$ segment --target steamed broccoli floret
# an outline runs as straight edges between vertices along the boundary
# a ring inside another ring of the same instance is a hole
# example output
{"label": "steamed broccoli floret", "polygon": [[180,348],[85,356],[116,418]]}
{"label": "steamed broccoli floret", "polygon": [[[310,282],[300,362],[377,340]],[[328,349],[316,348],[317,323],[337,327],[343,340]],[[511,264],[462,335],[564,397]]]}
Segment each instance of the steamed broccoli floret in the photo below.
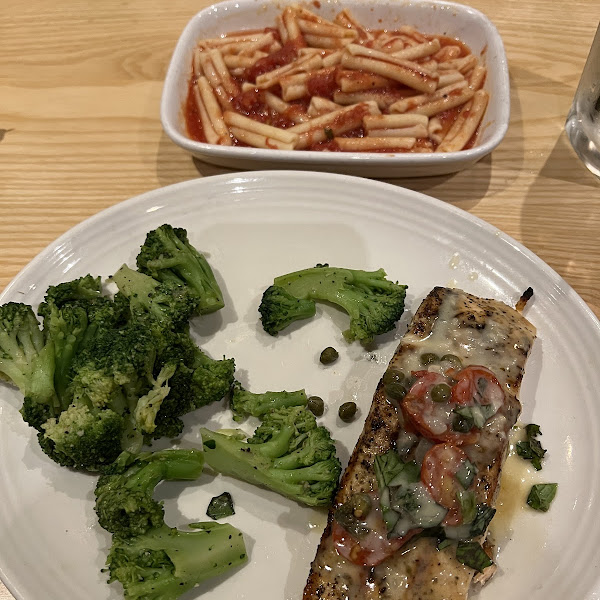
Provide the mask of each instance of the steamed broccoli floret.
{"label": "steamed broccoli floret", "polygon": [[56,365],[54,378],[56,391],[64,408],[69,402],[66,396],[72,363],[78,351],[93,340],[98,330],[112,328],[123,322],[123,308],[103,295],[100,277],[87,276],[48,288],[45,298],[38,308],[38,314],[43,317],[44,331],[54,344]]}
{"label": "steamed broccoli floret", "polygon": [[38,435],[38,440],[41,448],[47,455],[60,465],[77,469],[96,471],[113,462],[120,453],[124,426],[124,417],[109,409],[99,411],[91,410],[85,405],[71,405],[56,418],[52,418],[42,425],[42,430]]}
{"label": "steamed broccoli floret", "polygon": [[110,577],[109,582],[118,581],[123,585],[125,598],[129,600],[174,600],[206,579],[216,576],[245,563],[248,559],[242,533],[231,525],[211,522],[190,524],[196,531],[183,531],[163,525],[133,538],[113,536],[113,542],[107,561]]}
{"label": "steamed broccoli floret", "polygon": [[[318,265],[317,266],[278,277],[274,280],[274,284],[264,294],[259,308],[264,330],[274,336],[291,322],[290,302],[285,299],[289,296],[308,302],[327,301],[345,310],[350,315],[350,327],[342,333],[348,341],[359,340],[364,343],[370,343],[375,336],[391,330],[403,313],[406,290],[406,286],[386,280],[386,272],[382,269],[371,272]],[[281,292],[277,293],[273,288],[281,288]]]}
{"label": "steamed broccoli floret", "polygon": [[316,312],[316,305],[313,300],[301,298],[297,298],[281,287],[273,285],[266,289],[263,295],[259,309],[264,330],[271,335],[275,335],[280,331],[284,329],[295,321],[309,318],[314,316]]}
{"label": "steamed broccoli floret", "polygon": [[176,437],[181,432],[183,425],[179,417],[198,408],[220,400],[227,394],[234,380],[235,363],[233,359],[212,359],[199,348],[186,332],[174,335],[168,335],[163,349],[158,358],[158,362],[176,364],[178,368],[169,380],[170,393],[163,401],[155,420],[157,427],[152,434],[152,438],[165,437]]}
{"label": "steamed broccoli floret", "polygon": [[269,391],[262,393],[255,393],[245,390],[239,382],[235,380],[231,393],[231,406],[235,420],[242,420],[249,416],[252,416],[260,418],[276,409],[284,407],[301,406],[306,406],[308,401],[307,396],[304,390],[299,390],[290,392],[286,391]]}
{"label": "steamed broccoli floret", "polygon": [[130,268],[126,264],[121,267],[112,277],[119,290],[129,301],[132,315],[134,319],[143,320],[149,318],[155,321],[160,328],[171,329],[178,331],[187,327],[190,318],[197,314],[199,298],[191,289],[184,285],[170,280],[163,282],[158,281],[150,276]]}
{"label": "steamed broccoli floret", "polygon": [[94,277],[90,274],[71,281],[62,283],[49,287],[46,293],[45,302],[49,302],[57,306],[61,306],[68,302],[79,301],[93,301],[103,298],[102,294],[100,277]]}
{"label": "steamed broccoli floret", "polygon": [[67,391],[72,403],[57,419],[52,419],[42,426],[43,434],[39,439],[43,450],[60,464],[68,464],[69,459],[77,469],[98,470],[101,466],[113,461],[122,450],[139,451],[143,443],[145,434],[150,432],[164,396],[168,393],[167,377],[174,371],[171,365],[164,366],[156,379],[153,375],[156,351],[154,347],[152,334],[136,323],[130,323],[124,328],[98,331],[92,343],[79,352],[73,362],[72,377]]}
{"label": "steamed broccoli floret", "polygon": [[310,506],[329,505],[335,492],[341,470],[340,463],[336,456],[335,446],[327,429],[317,425],[315,417],[304,407],[279,408],[265,415],[263,422],[252,438],[242,441],[237,437],[201,428],[206,463],[216,471],[271,490]]}
{"label": "steamed broccoli floret", "polygon": [[96,500],[95,509],[100,525],[109,532],[124,537],[144,534],[150,529],[163,525],[164,513],[163,504],[153,499],[153,494],[156,487],[162,480],[196,480],[202,472],[204,463],[203,452],[192,449],[167,449],[160,451],[142,453],[138,455],[127,452],[122,453],[115,462],[105,469],[103,475],[99,478],[95,491]]}
{"label": "steamed broccoli floret", "polygon": [[234,381],[235,364],[234,359],[213,359],[198,348],[196,348],[194,355],[194,360],[191,366],[192,372],[192,388],[194,392],[196,407],[204,406],[222,399],[229,391]]}
{"label": "steamed broccoli floret", "polygon": [[181,286],[187,286],[197,294],[199,314],[207,314],[221,309],[224,305],[223,296],[212,270],[205,257],[192,246],[188,239],[186,230],[181,228],[174,228],[170,225],[165,224],[147,234],[146,239],[137,258],[137,265],[140,271],[162,282],[168,282]]}
{"label": "steamed broccoli floret", "polygon": [[157,426],[156,419],[164,400],[168,395],[170,391],[169,380],[173,375],[177,367],[173,364],[168,364],[163,367],[155,381],[151,390],[146,394],[139,398],[134,410],[134,419],[137,427],[145,434],[149,434],[155,431]]}
{"label": "steamed broccoli floret", "polygon": [[19,388],[25,399],[21,411],[23,419],[38,430],[47,419],[58,415],[62,407],[54,386],[55,356],[53,344],[40,329],[39,323],[31,307],[24,304],[11,302],[0,306],[0,378],[12,383]]}

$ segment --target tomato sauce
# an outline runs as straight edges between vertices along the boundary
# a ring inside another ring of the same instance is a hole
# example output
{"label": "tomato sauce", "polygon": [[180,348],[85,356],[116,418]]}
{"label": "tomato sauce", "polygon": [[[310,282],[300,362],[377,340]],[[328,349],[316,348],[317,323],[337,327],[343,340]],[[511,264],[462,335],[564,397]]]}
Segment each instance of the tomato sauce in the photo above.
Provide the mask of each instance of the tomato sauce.
{"label": "tomato sauce", "polygon": [[298,50],[305,45],[301,39],[287,41],[278,51],[260,59],[251,67],[246,70],[245,79],[250,82],[255,82],[258,76],[293,62],[298,56]]}

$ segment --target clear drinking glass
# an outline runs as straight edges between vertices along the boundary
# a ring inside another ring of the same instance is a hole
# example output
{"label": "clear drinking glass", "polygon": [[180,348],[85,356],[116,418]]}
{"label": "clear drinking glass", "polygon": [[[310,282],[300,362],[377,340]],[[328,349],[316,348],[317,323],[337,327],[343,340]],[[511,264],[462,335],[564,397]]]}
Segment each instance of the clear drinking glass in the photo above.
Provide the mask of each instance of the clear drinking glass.
{"label": "clear drinking glass", "polygon": [[572,106],[566,121],[565,128],[568,137],[576,153],[591,172],[600,178],[600,24],[597,30],[575,94]]}

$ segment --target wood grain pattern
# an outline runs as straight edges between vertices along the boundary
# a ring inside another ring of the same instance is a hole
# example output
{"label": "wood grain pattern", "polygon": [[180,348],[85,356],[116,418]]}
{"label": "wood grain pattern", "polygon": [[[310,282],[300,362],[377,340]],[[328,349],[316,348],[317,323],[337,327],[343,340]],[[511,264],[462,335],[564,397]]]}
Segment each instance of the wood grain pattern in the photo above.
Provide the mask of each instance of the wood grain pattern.
{"label": "wood grain pattern", "polygon": [[[190,3],[183,0],[141,0],[90,2],[86,0],[29,1],[3,0],[0,10],[0,291],[44,247],[77,223],[107,207],[154,188],[227,170],[194,161],[163,135],[159,119],[159,104],[163,78],[176,40],[193,13],[210,4],[205,0]],[[507,51],[511,81],[511,119],[508,134],[497,150],[470,170],[451,176],[390,181],[431,195],[477,215],[523,243],[565,278],[600,317],[600,182],[582,166],[566,140],[563,126],[597,23],[597,1],[549,2],[542,0],[471,0],[469,4],[485,13],[498,27]],[[11,600],[11,594],[0,584],[0,600]]]}

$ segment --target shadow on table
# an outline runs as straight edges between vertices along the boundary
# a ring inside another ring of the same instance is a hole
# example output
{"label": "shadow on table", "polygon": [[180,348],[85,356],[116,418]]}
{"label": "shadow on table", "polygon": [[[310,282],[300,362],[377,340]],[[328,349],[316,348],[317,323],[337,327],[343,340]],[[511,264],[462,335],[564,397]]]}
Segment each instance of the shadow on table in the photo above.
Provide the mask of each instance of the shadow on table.
{"label": "shadow on table", "polygon": [[[566,134],[563,130],[540,171],[539,176],[550,179],[557,179],[566,182],[581,185],[600,190],[600,180],[588,170],[572,148]],[[600,195],[595,196],[600,199]]]}
{"label": "shadow on table", "polygon": [[[596,312],[600,307],[600,292],[597,288],[597,283],[600,278],[600,263],[596,260],[600,252],[600,237],[598,233],[598,204],[600,200],[600,180],[587,170],[575,153],[563,131],[558,137],[539,172],[527,191],[521,211],[521,242],[550,265],[579,292]],[[575,184],[588,193],[576,198],[569,196],[569,191]],[[547,231],[553,231],[554,235],[549,237]]]}
{"label": "shadow on table", "polygon": [[213,175],[234,172],[233,170],[222,167],[215,166],[199,161],[180,148],[162,131],[158,144],[156,159],[156,171],[158,180],[161,186],[166,186],[186,180]]}

